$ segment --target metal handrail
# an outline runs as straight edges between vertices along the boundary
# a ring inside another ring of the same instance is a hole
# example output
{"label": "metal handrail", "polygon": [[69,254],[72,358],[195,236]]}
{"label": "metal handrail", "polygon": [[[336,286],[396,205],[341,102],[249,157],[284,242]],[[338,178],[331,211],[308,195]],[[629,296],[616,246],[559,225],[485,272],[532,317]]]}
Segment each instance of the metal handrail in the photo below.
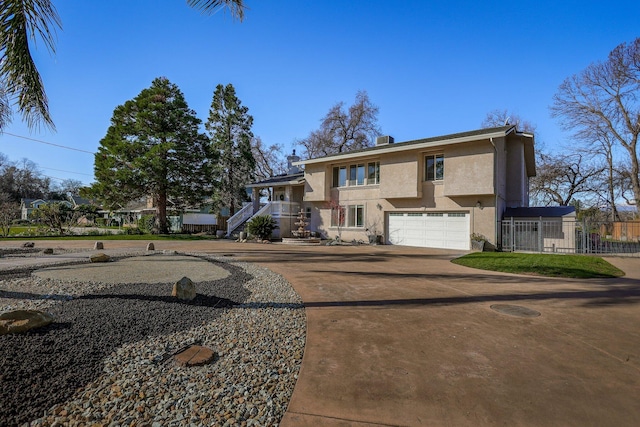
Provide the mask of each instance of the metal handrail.
{"label": "metal handrail", "polygon": [[252,203],[246,203],[241,210],[236,213],[231,217],[227,221],[227,236],[230,236],[232,231],[249,218],[253,216],[253,207]]}

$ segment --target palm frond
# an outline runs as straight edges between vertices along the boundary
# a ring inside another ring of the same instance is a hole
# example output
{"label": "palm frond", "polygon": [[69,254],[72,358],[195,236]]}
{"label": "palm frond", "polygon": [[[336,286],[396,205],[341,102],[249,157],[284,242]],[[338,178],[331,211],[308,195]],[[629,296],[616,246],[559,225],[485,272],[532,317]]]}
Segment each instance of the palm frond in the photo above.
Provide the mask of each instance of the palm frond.
{"label": "palm frond", "polygon": [[61,21],[55,9],[50,0],[3,0],[0,5],[0,75],[7,99],[14,99],[23,118],[30,128],[43,123],[53,129],[55,128],[49,112],[48,101],[42,80],[32,57],[29,44],[31,40],[35,44],[38,39],[42,41],[49,52],[55,53],[55,27],[61,27]]}
{"label": "palm frond", "polygon": [[2,134],[2,130],[10,123],[11,123],[12,115],[10,102],[7,96],[4,86],[3,82],[0,81],[0,134]]}
{"label": "palm frond", "polygon": [[186,0],[189,6],[199,10],[205,14],[212,15],[223,9],[227,9],[230,13],[232,17],[236,18],[241,22],[244,18],[244,12],[246,8],[244,4],[243,0]]}

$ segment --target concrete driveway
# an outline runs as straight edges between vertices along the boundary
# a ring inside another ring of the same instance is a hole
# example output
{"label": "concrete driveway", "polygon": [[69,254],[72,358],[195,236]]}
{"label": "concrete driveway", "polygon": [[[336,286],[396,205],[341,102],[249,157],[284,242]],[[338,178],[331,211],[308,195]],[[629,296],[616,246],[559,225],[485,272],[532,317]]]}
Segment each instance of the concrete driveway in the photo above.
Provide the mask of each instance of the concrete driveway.
{"label": "concrete driveway", "polygon": [[[389,246],[335,247],[298,247],[220,242],[155,242],[157,249],[231,254],[240,260],[260,263],[288,278],[305,302],[308,321],[307,338],[302,370],[282,426],[334,426],[419,425],[440,426],[483,425],[568,426],[637,425],[640,415],[640,258],[613,258],[609,260],[628,273],[625,278],[587,281],[520,276],[474,270],[452,264],[450,260],[461,253]],[[490,307],[497,304],[515,305],[541,314],[536,317],[520,317],[496,311]],[[105,248],[127,245],[123,242],[105,242]],[[129,242],[143,247],[143,242]]]}
{"label": "concrete driveway", "polygon": [[[637,425],[640,415],[640,272],[638,259],[615,259],[611,260],[630,274],[618,280],[562,280],[484,272],[458,266],[449,261],[460,253],[396,247],[267,248],[245,248],[241,258],[263,264],[285,276],[294,286],[307,306],[308,336],[301,374],[282,426],[410,425],[458,426],[465,425],[595,425]],[[492,310],[494,304],[515,305],[539,312],[540,317],[517,317]]]}

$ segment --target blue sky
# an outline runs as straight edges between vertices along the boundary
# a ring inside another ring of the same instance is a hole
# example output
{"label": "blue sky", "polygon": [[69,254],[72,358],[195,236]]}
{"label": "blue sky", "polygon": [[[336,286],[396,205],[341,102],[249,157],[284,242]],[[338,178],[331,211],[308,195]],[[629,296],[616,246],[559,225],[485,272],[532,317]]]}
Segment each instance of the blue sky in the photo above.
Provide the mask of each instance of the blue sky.
{"label": "blue sky", "polygon": [[53,57],[39,44],[33,53],[44,81],[57,131],[27,129],[17,114],[0,139],[0,151],[13,160],[27,158],[37,163],[45,176],[78,179],[88,184],[93,180],[93,155],[20,139],[10,133],[95,153],[106,132],[115,107],[134,97],[161,75],[179,86],[191,108],[206,122],[215,85],[231,83],[254,119],[253,132],[267,144],[281,143],[288,153],[299,140],[318,127],[323,116],[337,102],[353,103],[357,90],[366,90],[372,102],[379,107],[379,122],[384,134],[392,135],[397,142],[476,129],[490,110],[507,109],[537,125],[536,139],[550,150],[560,150],[570,137],[548,113],[554,93],[565,78],[606,57],[616,45],[640,37],[640,2],[634,1],[355,1],[245,0],[249,8],[244,22],[233,21],[227,12],[206,16],[187,6],[185,0],[113,0],[107,1],[53,0],[64,25],[57,38],[57,52]]}

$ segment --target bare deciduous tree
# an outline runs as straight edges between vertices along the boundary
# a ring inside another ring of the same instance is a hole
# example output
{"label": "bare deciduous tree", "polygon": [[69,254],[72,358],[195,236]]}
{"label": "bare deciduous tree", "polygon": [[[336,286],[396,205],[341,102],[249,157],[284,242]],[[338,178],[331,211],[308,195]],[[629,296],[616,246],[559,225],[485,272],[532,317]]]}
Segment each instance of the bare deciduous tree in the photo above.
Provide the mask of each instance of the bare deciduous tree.
{"label": "bare deciduous tree", "polygon": [[546,153],[540,153],[537,162],[537,175],[530,180],[531,198],[542,205],[554,205],[567,206],[580,194],[593,194],[598,190],[595,181],[601,176],[604,168],[590,164],[584,161],[583,155],[579,153],[553,156]]}
{"label": "bare deciduous tree", "polygon": [[519,131],[534,133],[536,129],[536,125],[529,121],[521,118],[518,114],[512,113],[505,109],[503,110],[496,109],[488,112],[480,127],[486,128],[510,125],[515,125]]}
{"label": "bare deciduous tree", "polygon": [[25,158],[18,162],[11,162],[4,156],[0,156],[0,192],[7,193],[13,201],[18,201],[22,198],[42,198],[48,195],[51,182],[49,178],[42,176],[35,163]]}
{"label": "bare deciduous tree", "polygon": [[313,158],[365,148],[373,145],[375,138],[381,134],[381,130],[377,123],[378,107],[372,104],[366,91],[358,91],[353,105],[346,110],[344,108],[344,102],[340,102],[332,107],[322,121],[319,129],[310,133],[308,137],[297,142],[305,148],[304,157]]}
{"label": "bare deciduous tree", "polygon": [[20,204],[12,200],[10,195],[6,193],[0,193],[0,231],[3,237],[8,237],[13,220],[19,217]]}
{"label": "bare deciduous tree", "polygon": [[59,184],[53,185],[51,191],[59,194],[61,198],[67,199],[67,193],[78,197],[80,190],[84,185],[81,180],[71,179],[63,179]]}
{"label": "bare deciduous tree", "polygon": [[610,136],[612,141],[626,153],[622,161],[630,163],[630,184],[634,199],[631,203],[637,205],[640,200],[640,168],[638,156],[638,137],[640,133],[640,37],[629,43],[622,43],[613,50],[606,61],[594,63],[581,72],[566,79],[560,86],[554,98],[554,103],[551,108],[553,115],[561,120],[561,124],[565,129],[574,131],[574,138],[588,144],[598,140],[604,134]]}
{"label": "bare deciduous tree", "polygon": [[253,139],[251,147],[253,156],[256,163],[255,176],[257,180],[263,180],[278,175],[283,174],[287,172],[287,163],[283,156],[282,145],[278,144],[273,144],[269,146],[263,143],[260,137],[257,137]]}

